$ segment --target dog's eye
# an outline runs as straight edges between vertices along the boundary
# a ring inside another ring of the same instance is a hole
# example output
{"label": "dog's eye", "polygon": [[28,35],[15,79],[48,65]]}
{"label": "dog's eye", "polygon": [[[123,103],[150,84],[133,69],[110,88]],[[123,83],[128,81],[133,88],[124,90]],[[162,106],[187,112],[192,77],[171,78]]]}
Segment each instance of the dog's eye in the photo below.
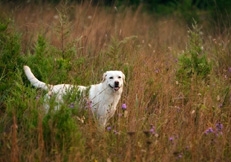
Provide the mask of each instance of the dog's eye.
{"label": "dog's eye", "polygon": [[122,76],[118,76],[119,80],[121,77]]}
{"label": "dog's eye", "polygon": [[112,75],[110,78],[109,76],[109,79],[113,79]]}

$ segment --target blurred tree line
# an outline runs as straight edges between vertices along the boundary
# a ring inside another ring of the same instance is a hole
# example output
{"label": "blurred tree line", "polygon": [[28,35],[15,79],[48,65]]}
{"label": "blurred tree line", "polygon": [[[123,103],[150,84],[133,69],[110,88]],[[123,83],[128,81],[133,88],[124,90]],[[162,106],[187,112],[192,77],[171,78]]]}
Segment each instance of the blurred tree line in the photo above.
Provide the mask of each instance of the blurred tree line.
{"label": "blurred tree line", "polygon": [[77,3],[79,4],[87,2],[93,5],[108,6],[115,6],[119,8],[125,9],[126,7],[130,7],[135,9],[141,6],[143,11],[158,15],[164,16],[169,15],[174,15],[182,17],[188,24],[192,24],[194,20],[198,22],[203,20],[199,19],[205,15],[206,15],[205,21],[209,17],[212,22],[222,30],[222,28],[226,28],[231,26],[231,0],[0,0],[0,4],[3,3],[21,4],[34,3],[38,5],[48,3],[57,4],[61,2],[65,2],[66,4],[71,3]]}
{"label": "blurred tree line", "polygon": [[228,11],[231,7],[231,1],[229,0],[0,0],[0,2],[4,2],[5,3],[9,2],[18,3],[40,3],[38,4],[45,3],[58,3],[62,2],[73,3],[79,3],[90,2],[94,5],[104,5],[111,6],[109,5],[122,6],[129,6],[138,7],[139,5],[143,5],[147,10],[155,12],[170,12],[162,9],[166,8],[167,10],[171,10],[171,8],[175,8],[176,6],[181,7],[188,7],[190,6],[194,8],[201,9],[214,9],[214,7],[221,10],[222,11],[226,10]]}

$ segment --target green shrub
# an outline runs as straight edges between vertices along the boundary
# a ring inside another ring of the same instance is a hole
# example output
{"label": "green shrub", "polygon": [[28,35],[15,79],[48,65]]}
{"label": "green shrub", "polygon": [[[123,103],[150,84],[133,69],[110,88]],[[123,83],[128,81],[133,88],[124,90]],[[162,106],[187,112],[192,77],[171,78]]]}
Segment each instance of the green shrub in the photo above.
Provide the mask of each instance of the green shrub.
{"label": "green shrub", "polygon": [[80,149],[83,145],[84,141],[78,127],[78,123],[76,122],[76,118],[73,117],[72,109],[69,108],[64,106],[59,110],[54,112],[50,111],[49,113],[45,115],[43,122],[43,134],[45,145],[46,151],[52,154],[55,152],[61,152],[65,159],[65,157],[69,154],[72,147],[76,147],[77,145]]}
{"label": "green shrub", "polygon": [[20,41],[20,39],[19,34],[17,34],[13,32],[9,32],[8,22],[3,20],[1,21],[0,22],[0,77],[1,75],[0,80],[1,84],[0,89],[0,106],[1,110],[5,106],[5,102],[6,98],[10,95],[10,93],[15,85],[10,81],[15,77],[15,73],[18,67],[22,67],[23,61],[21,54]]}
{"label": "green shrub", "polygon": [[193,29],[188,31],[189,41],[188,48],[179,56],[178,63],[178,68],[177,73],[176,75],[179,82],[184,86],[188,87],[194,79],[200,79],[205,80],[205,81],[209,79],[209,75],[211,70],[211,65],[208,60],[204,50],[203,47],[202,33],[200,29],[197,25],[196,22],[193,26]]}

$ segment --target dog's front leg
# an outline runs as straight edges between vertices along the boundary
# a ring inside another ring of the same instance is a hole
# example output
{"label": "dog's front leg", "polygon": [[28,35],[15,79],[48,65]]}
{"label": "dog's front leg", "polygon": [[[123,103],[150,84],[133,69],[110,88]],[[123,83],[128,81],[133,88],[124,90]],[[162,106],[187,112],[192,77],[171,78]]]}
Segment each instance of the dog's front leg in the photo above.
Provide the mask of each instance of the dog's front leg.
{"label": "dog's front leg", "polygon": [[98,123],[100,130],[104,131],[107,123],[107,119],[106,118],[101,116],[101,117],[98,118]]}

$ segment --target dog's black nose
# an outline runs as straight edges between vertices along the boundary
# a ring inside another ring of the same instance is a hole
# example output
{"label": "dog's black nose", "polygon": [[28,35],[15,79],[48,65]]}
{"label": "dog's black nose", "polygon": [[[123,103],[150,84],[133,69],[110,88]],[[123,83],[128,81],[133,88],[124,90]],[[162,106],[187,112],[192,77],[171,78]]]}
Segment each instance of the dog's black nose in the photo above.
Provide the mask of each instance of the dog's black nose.
{"label": "dog's black nose", "polygon": [[119,82],[117,81],[114,82],[115,86],[115,87],[119,87]]}

